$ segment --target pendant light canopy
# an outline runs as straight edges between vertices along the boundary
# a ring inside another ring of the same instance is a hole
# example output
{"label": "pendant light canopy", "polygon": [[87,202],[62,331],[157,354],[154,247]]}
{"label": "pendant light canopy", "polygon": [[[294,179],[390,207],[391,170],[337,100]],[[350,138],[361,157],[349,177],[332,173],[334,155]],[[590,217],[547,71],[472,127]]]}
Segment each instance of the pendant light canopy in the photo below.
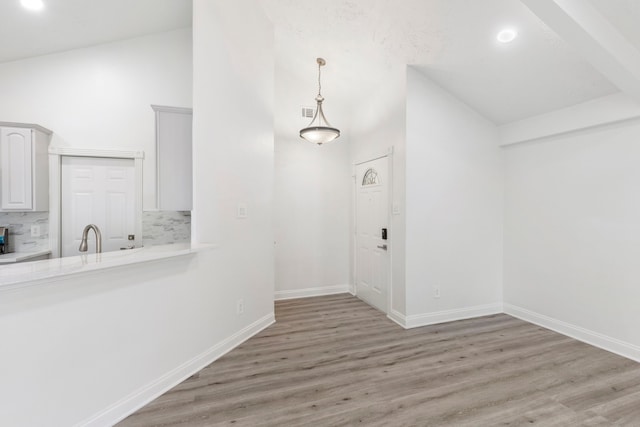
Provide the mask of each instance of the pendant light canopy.
{"label": "pendant light canopy", "polygon": [[315,114],[311,122],[307,127],[300,130],[300,137],[310,142],[320,145],[333,141],[340,136],[340,131],[329,124],[323,112],[322,105],[324,99],[321,93],[321,67],[327,64],[323,58],[317,58],[318,68],[318,85],[319,87],[318,94],[315,99],[317,103]]}

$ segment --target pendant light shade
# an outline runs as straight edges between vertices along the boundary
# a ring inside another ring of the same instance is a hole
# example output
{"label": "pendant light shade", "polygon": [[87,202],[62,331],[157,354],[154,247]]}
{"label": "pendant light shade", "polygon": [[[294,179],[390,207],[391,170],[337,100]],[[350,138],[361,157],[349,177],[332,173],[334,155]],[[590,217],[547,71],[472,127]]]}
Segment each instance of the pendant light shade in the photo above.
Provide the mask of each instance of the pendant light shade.
{"label": "pendant light shade", "polygon": [[325,116],[322,107],[324,99],[321,93],[321,67],[327,64],[323,58],[317,58],[318,68],[318,94],[315,99],[317,103],[315,114],[311,122],[307,127],[300,130],[300,137],[310,142],[320,145],[333,141],[340,136],[340,131],[330,125]]}

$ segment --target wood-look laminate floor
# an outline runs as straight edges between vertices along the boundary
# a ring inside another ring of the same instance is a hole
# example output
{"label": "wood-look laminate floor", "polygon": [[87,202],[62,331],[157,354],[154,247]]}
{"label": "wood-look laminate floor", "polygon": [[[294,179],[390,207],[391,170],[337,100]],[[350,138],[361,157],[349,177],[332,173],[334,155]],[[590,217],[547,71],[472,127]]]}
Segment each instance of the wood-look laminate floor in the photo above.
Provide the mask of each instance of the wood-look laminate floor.
{"label": "wood-look laminate floor", "polygon": [[579,426],[640,426],[640,364],[503,314],[407,330],[402,329],[376,310],[347,294],[277,302],[276,323],[123,421],[120,426],[332,426],[355,425],[380,426],[484,426],[510,425]]}

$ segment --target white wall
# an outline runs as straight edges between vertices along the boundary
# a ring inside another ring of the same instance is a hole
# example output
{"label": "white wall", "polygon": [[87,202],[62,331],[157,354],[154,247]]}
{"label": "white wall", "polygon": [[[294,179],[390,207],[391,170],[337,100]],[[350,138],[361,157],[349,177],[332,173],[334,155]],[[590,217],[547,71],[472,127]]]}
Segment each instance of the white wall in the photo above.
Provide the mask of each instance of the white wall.
{"label": "white wall", "polygon": [[[273,175],[273,38],[271,26],[254,0],[228,1],[194,0],[194,182],[193,241],[218,243],[218,249],[165,261],[70,277],[17,291],[3,292],[0,301],[0,335],[3,341],[0,356],[0,402],[11,403],[0,405],[0,424],[25,426],[90,424],[109,425],[199,369],[273,321],[274,268],[272,199]],[[235,219],[237,202],[247,203],[248,219]],[[244,314],[236,314],[236,302],[244,298]]]}
{"label": "white wall", "polygon": [[[210,280],[223,286],[217,296],[235,307],[239,298],[244,300],[244,320],[250,323],[273,311],[274,278],[273,189],[274,163],[273,117],[274,89],[274,36],[271,24],[262,13],[256,0],[227,1],[195,0],[194,5],[194,112],[193,135],[194,179],[194,211],[192,217],[192,241],[217,243],[226,262],[218,268]],[[238,204],[246,206],[247,218],[237,219]]]}
{"label": "white wall", "polygon": [[140,150],[145,151],[144,174],[144,208],[155,208],[155,121],[151,104],[192,107],[192,52],[191,29],[189,28],[75,50],[0,64],[0,121],[36,123],[51,129],[54,133],[51,145],[85,148]]}
{"label": "white wall", "polygon": [[[502,242],[503,166],[502,154],[497,145],[497,132],[494,125],[448,93],[418,71],[409,66],[407,73],[406,209],[406,273],[407,315],[413,318],[413,323],[427,323],[481,314],[485,312],[500,312],[502,296]],[[437,299],[433,297],[433,286],[440,286],[441,297]],[[437,313],[444,313],[440,319]]]}
{"label": "white wall", "polygon": [[580,132],[543,141],[520,144],[506,149],[505,260],[505,300],[507,311],[640,360],[640,313],[637,308],[640,297],[640,265],[638,261],[640,236],[640,202],[639,193],[640,123],[635,121]]}
{"label": "white wall", "polygon": [[[396,313],[403,317],[406,313],[405,275],[405,153],[406,113],[406,67],[402,65],[393,65],[382,63],[372,59],[368,67],[370,73],[366,76],[374,85],[362,86],[362,100],[353,111],[351,129],[351,168],[355,163],[372,159],[393,150],[392,163],[392,186],[390,194],[391,202],[397,204],[401,213],[391,216],[389,234],[389,246],[391,253],[391,288],[390,292],[392,316]],[[355,185],[352,180],[351,187],[353,201],[355,198]],[[355,271],[352,259],[351,267],[353,284]],[[351,243],[351,254],[355,252],[353,237]],[[353,218],[351,228],[353,234]]]}
{"label": "white wall", "polygon": [[231,300],[234,284],[219,278],[227,263],[223,252],[212,250],[199,254],[51,280],[33,287],[10,291],[0,290],[0,335],[3,341],[0,356],[0,426],[69,426],[84,422],[90,425],[110,425],[213,360],[273,321],[272,313],[267,312],[258,320],[250,312],[243,317],[235,315],[235,305]]}
{"label": "white wall", "polygon": [[[314,98],[317,92],[317,66],[312,53],[307,50],[309,73],[308,78],[302,80],[296,77],[290,66],[290,34],[282,30],[276,33],[275,106],[275,180],[274,184],[275,252],[275,280],[276,298],[287,298],[348,291],[350,283],[350,236],[349,229],[351,217],[351,169],[349,159],[349,110],[341,107],[345,105],[338,92],[326,84],[324,109],[329,121],[341,130],[341,136],[335,142],[319,146],[307,142],[299,137],[299,130],[308,125],[311,119],[301,117],[301,106],[315,106]],[[328,63],[323,72],[323,77],[335,76],[337,64],[327,57]]]}

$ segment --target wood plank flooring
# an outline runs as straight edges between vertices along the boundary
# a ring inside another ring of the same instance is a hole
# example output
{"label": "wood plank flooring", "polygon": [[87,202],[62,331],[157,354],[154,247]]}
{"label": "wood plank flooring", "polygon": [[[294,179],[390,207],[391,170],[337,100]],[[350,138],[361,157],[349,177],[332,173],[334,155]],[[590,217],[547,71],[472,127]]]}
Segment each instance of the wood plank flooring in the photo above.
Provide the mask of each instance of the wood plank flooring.
{"label": "wood plank flooring", "polygon": [[381,313],[348,294],[276,302],[275,324],[121,422],[119,426],[339,426],[356,425],[379,426],[509,426],[520,425],[569,426],[640,426],[640,364],[503,314],[407,330],[400,328]]}

